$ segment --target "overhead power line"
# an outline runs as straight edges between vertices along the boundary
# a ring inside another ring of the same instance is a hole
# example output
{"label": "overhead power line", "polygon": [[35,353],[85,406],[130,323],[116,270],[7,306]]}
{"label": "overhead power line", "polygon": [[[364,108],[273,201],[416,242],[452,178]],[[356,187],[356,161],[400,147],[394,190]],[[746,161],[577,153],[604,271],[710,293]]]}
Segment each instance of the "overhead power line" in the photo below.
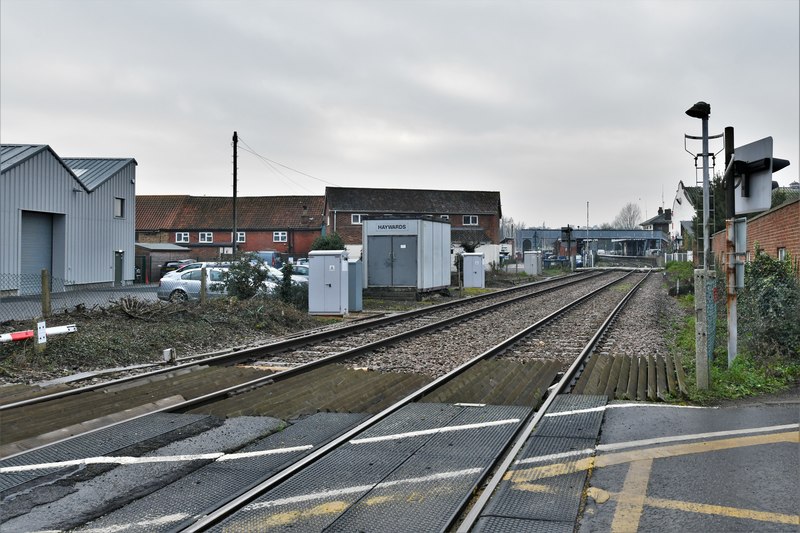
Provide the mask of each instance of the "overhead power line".
{"label": "overhead power line", "polygon": [[274,171],[296,185],[301,186],[276,168],[273,165],[279,166],[299,174],[326,184],[334,186],[339,186],[336,184],[328,181],[298,170],[282,163],[275,161],[260,154],[251,147],[239,136],[239,142],[245,146],[245,151],[251,153],[265,163]]}

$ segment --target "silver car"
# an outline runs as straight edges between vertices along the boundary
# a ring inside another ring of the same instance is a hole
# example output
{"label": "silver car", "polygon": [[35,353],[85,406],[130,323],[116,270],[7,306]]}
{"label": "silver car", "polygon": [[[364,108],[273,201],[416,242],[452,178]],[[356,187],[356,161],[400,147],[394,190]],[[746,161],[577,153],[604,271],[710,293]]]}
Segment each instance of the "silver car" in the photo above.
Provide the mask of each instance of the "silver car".
{"label": "silver car", "polygon": [[[159,287],[157,291],[157,295],[159,299],[169,301],[183,301],[200,298],[201,280],[202,268],[198,268],[185,271],[176,276],[168,278],[162,278],[159,283]],[[207,297],[214,297],[224,296],[227,293],[224,285],[224,272],[228,269],[220,268],[206,268],[206,281]]]}

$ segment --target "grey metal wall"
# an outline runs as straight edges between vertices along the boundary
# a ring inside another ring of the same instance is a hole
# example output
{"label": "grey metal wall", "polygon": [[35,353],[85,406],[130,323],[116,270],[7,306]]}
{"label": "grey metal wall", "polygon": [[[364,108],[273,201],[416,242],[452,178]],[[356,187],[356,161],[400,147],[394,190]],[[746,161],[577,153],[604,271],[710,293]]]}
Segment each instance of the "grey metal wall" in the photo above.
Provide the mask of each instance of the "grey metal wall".
{"label": "grey metal wall", "polygon": [[[114,276],[114,252],[121,249],[124,253],[124,280],[133,282],[134,274],[135,189],[135,166],[133,162],[89,194],[80,185],[49,151],[43,151],[0,175],[0,274],[12,274],[12,276],[0,276],[0,284],[13,284],[13,274],[20,274],[21,258],[21,228],[22,210],[62,215],[63,229],[54,228],[53,256],[54,278],[64,278],[68,284],[112,283]],[[114,197],[124,199],[125,209],[124,218],[114,219]],[[0,290],[13,289],[17,287],[0,285]]]}

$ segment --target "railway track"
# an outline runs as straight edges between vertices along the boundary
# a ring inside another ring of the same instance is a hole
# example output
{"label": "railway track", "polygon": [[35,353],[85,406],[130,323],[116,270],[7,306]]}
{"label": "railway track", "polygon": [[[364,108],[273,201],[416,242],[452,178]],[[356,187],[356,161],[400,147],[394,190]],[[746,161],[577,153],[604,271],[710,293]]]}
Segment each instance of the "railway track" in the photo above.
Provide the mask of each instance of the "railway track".
{"label": "railway track", "polygon": [[580,287],[593,282],[596,273],[524,285],[509,290],[408,312],[334,329],[328,328],[263,346],[204,358],[187,360],[176,366],[78,388],[64,387],[49,395],[39,388],[14,389],[0,400],[0,422],[5,430],[0,435],[0,456],[5,457],[89,430],[94,430],[150,412],[165,410],[201,398],[225,395],[309,370],[307,366],[327,363],[325,356],[348,357],[360,350],[371,349],[383,343],[395,342],[399,338],[439,329],[504,306],[508,301],[519,301],[575,286]]}
{"label": "railway track", "polygon": [[[478,479],[484,479],[498,459],[498,445],[510,443],[535,413],[542,413],[555,396],[544,394],[555,381],[562,390],[578,379],[581,366],[565,362],[574,359],[576,345],[556,355],[541,350],[542,338],[558,337],[568,311],[562,300],[548,308],[539,302],[526,310],[522,302],[506,305],[511,311],[493,319],[492,326],[456,322],[433,329],[447,328],[447,337],[464,339],[470,330],[498,327],[516,317],[527,327],[508,326],[517,331],[499,344],[463,349],[464,356],[444,378],[441,371],[421,372],[418,365],[408,365],[408,357],[450,350],[428,332],[426,341],[399,339],[381,346],[359,347],[351,352],[349,364],[330,364],[335,357],[327,356],[327,364],[305,364],[303,373],[272,373],[269,387],[237,387],[225,393],[225,400],[203,398],[183,404],[179,414],[160,413],[155,415],[170,431],[147,430],[154,433],[138,452],[159,453],[175,431],[189,436],[209,430],[222,431],[235,420],[297,420],[280,433],[267,426],[250,433],[250,443],[231,442],[214,450],[219,456],[185,459],[183,469],[171,469],[173,480],[147,497],[115,497],[116,503],[98,504],[90,514],[103,517],[85,526],[68,523],[69,528],[102,530],[123,523],[132,530],[228,529],[238,527],[262,529],[263,524],[278,524],[287,519],[286,502],[294,496],[277,497],[290,489],[306,494],[322,494],[301,480],[323,478],[329,483],[360,487],[355,478],[373,475],[357,469],[371,453],[376,453],[375,463],[385,469],[385,447],[379,443],[393,442],[391,453],[436,449],[437,435],[458,436],[447,445],[454,462],[464,455],[458,438],[471,439],[475,436],[463,428],[492,428],[492,453],[478,454],[487,466],[466,468],[473,473],[455,477],[473,488],[456,496],[458,513],[464,510]],[[580,327],[574,323],[566,331],[573,333],[597,330],[606,312],[588,320],[589,309],[614,307],[629,292],[614,288],[629,282],[611,283],[595,297],[581,285],[566,300],[574,301],[570,312],[582,317]],[[355,462],[338,481],[319,474],[329,459],[351,454]],[[12,481],[29,491],[43,475],[71,476],[63,462],[31,474],[14,473],[28,478]],[[117,446],[115,453],[122,453],[126,439],[115,445],[108,440],[120,439],[111,428],[96,431],[87,438],[97,449]],[[336,518],[329,525],[350,530],[368,515],[362,510],[365,493],[348,505],[350,516],[361,516],[356,522]],[[398,481],[380,481],[388,487],[412,487],[400,468],[389,469]],[[290,516],[313,520],[300,527],[317,531],[313,517],[331,519],[330,513],[294,514]],[[148,426],[145,417],[118,426],[137,432]],[[215,479],[236,478],[236,490],[223,481],[216,487],[208,485],[210,471]],[[172,491],[193,495],[191,501],[176,505]],[[6,468],[24,463],[25,455],[0,462]],[[324,504],[325,498],[305,499],[313,510]],[[149,522],[132,517],[159,516],[163,521],[157,525]],[[398,441],[388,436],[423,431]],[[232,456],[228,471],[218,459]],[[397,502],[395,497],[374,496],[384,502]],[[209,491],[195,498],[198,484]],[[417,427],[421,422],[426,428],[404,431],[399,429]],[[359,452],[346,451],[357,441]],[[21,523],[25,514],[20,514],[11,523]],[[235,518],[225,518],[225,513],[236,511]],[[589,341],[596,344],[598,334],[594,333]],[[394,516],[383,506],[384,517]],[[252,485],[258,492],[242,491]],[[395,360],[394,368],[382,361]],[[84,461],[77,468],[89,468]],[[14,489],[4,488],[4,496]],[[415,444],[406,451],[405,443]],[[589,352],[580,351],[584,360]],[[273,473],[266,480],[263,472]],[[138,486],[129,493],[143,490]]]}

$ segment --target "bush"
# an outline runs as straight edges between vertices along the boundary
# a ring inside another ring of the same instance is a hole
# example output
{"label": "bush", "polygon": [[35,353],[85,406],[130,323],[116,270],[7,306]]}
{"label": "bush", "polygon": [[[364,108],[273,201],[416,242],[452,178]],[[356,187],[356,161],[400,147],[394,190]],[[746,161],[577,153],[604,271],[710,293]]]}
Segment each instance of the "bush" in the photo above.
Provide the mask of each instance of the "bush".
{"label": "bush", "polygon": [[669,294],[673,295],[682,294],[688,294],[693,292],[694,272],[694,268],[692,262],[680,261],[671,261],[666,264],[665,271],[665,275],[668,286]]}
{"label": "bush", "polygon": [[313,242],[311,246],[311,250],[342,250],[346,248],[341,237],[336,233],[332,233],[334,234],[317,237]]}
{"label": "bush", "polygon": [[264,266],[264,261],[256,254],[248,253],[240,256],[236,261],[232,262],[224,277],[224,282],[229,296],[233,296],[243,300],[251,298],[260,292],[263,292],[263,284],[267,277],[267,271]]}
{"label": "bush", "polygon": [[786,357],[800,362],[800,317],[800,286],[789,257],[781,261],[770,257],[756,246],[755,259],[747,264],[745,272],[745,289],[740,292],[737,299],[739,332],[742,345],[756,360],[765,360],[777,357]]}

